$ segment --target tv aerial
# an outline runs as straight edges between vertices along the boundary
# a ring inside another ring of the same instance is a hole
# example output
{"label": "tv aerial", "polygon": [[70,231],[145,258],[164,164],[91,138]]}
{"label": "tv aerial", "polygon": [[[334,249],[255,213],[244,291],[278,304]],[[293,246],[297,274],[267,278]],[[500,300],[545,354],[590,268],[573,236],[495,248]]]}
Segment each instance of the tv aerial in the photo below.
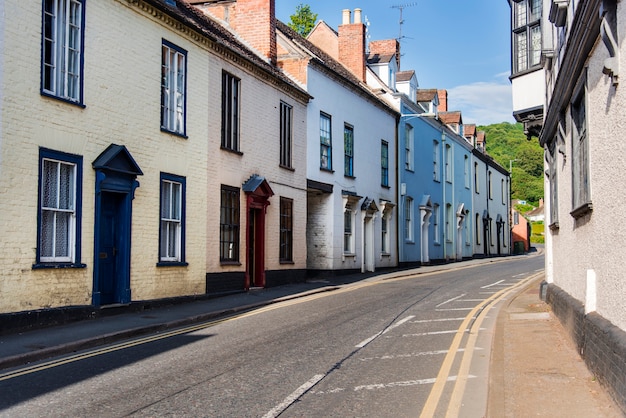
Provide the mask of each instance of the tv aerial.
{"label": "tv aerial", "polygon": [[399,32],[398,41],[400,41],[403,39],[402,30],[402,26],[404,22],[403,17],[403,9],[410,7],[416,6],[418,2],[411,2],[413,3],[409,3],[396,5],[389,6],[392,8],[399,9],[400,14],[399,25]]}

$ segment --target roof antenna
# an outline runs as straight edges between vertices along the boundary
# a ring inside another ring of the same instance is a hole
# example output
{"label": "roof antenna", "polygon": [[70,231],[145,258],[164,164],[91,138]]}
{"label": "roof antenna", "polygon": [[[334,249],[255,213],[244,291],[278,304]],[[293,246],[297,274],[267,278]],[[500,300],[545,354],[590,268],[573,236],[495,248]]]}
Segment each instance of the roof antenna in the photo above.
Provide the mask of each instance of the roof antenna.
{"label": "roof antenna", "polygon": [[389,7],[399,9],[400,13],[399,26],[399,35],[397,39],[399,42],[403,39],[402,30],[402,26],[404,22],[403,17],[403,9],[408,7],[412,7],[417,5],[417,2],[411,2],[413,3],[409,3],[398,5],[394,5]]}

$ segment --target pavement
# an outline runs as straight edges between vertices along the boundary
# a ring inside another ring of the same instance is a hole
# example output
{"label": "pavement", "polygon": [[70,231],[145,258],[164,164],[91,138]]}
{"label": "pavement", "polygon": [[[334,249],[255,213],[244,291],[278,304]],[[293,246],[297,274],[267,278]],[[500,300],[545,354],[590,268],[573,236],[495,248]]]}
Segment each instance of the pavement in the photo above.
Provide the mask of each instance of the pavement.
{"label": "pavement", "polygon": [[[536,279],[497,306],[497,318],[490,362],[487,417],[523,417],[538,416],[561,417],[621,417],[626,416],[590,373],[560,323],[540,296],[541,276]],[[280,302],[322,292],[328,292],[361,280],[369,280],[368,275],[336,276],[335,277],[233,294],[216,298],[160,307],[145,311],[123,313],[51,327],[0,336],[0,379],[3,369],[15,368],[45,359],[201,322],[225,317]],[[432,266],[382,274],[391,277],[409,274],[421,274],[470,265],[503,261],[511,257],[499,257]],[[528,257],[539,255],[541,251],[521,256],[513,257]],[[370,276],[380,281],[382,275]]]}

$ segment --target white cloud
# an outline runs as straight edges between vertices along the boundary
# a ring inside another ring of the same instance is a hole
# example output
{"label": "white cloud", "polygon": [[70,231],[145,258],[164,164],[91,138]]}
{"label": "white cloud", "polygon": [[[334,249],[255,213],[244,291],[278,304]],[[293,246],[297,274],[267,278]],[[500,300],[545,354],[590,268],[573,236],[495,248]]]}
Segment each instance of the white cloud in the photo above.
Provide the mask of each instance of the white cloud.
{"label": "white cloud", "polygon": [[[515,121],[512,115],[512,99],[511,86],[508,79],[504,82],[478,82],[466,85],[459,86],[448,89],[448,110],[453,111],[461,110],[464,123],[474,123],[478,125],[485,125],[503,122],[509,122],[514,123]],[[502,78],[503,73],[497,75],[496,78]]]}

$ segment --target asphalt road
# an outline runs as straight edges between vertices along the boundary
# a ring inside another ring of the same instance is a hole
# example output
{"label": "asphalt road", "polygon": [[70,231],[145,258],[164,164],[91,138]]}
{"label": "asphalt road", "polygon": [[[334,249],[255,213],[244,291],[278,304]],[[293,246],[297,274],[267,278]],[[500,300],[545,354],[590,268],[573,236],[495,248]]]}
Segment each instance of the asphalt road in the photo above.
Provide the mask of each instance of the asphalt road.
{"label": "asphalt road", "polygon": [[125,347],[105,347],[83,353],[78,357],[57,359],[45,367],[0,382],[0,416],[118,416],[305,417],[408,417],[442,415],[450,411],[455,415],[482,416],[486,403],[489,356],[496,309],[512,288],[543,268],[543,257],[533,257],[385,281],[375,277],[337,290],[273,305],[240,315],[171,332],[129,341]]}

